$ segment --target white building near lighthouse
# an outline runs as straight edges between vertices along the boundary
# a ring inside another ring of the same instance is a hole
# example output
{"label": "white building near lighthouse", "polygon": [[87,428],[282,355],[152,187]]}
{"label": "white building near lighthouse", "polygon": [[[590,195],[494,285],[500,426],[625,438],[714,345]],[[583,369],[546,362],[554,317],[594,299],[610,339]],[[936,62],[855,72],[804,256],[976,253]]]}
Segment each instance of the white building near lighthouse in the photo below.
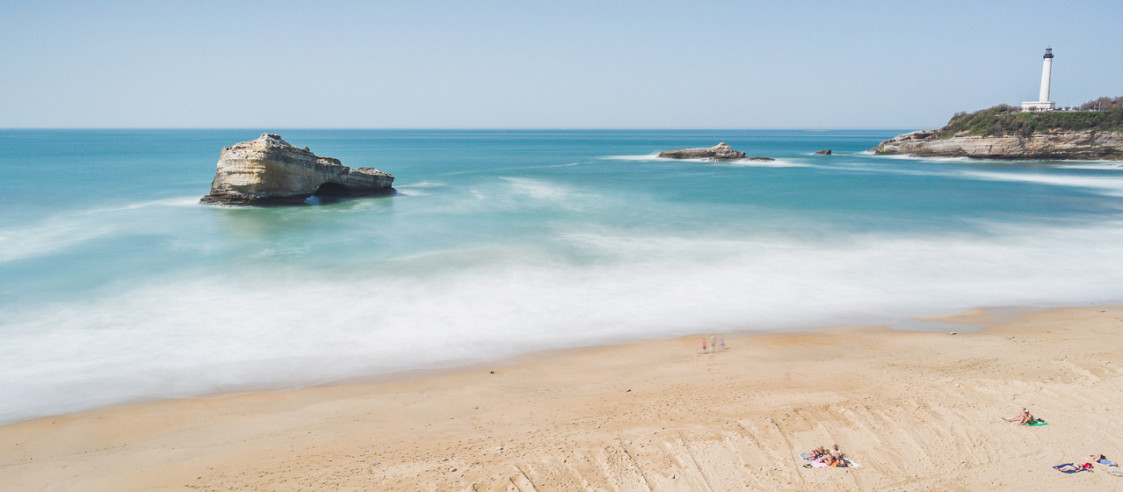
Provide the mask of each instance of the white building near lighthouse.
{"label": "white building near lighthouse", "polygon": [[1049,100],[1050,94],[1050,90],[1051,68],[1053,56],[1051,47],[1047,47],[1044,57],[1039,97],[1038,101],[1022,102],[1022,111],[1051,111],[1055,109],[1055,103]]}

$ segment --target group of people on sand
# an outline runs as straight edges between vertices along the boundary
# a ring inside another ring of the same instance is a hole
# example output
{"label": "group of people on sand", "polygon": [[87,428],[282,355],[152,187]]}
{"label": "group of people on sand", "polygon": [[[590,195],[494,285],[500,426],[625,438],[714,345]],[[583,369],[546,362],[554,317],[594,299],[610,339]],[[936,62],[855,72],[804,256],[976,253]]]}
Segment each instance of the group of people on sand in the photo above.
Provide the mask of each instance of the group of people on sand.
{"label": "group of people on sand", "polygon": [[[1072,473],[1084,471],[1093,472],[1093,463],[1099,464],[1105,466],[1119,468],[1118,464],[1108,459],[1102,454],[1095,454],[1087,456],[1088,462],[1081,464],[1069,463],[1052,467],[1061,472],[1068,473]],[[1123,472],[1114,469],[1112,472],[1115,476],[1123,476]]]}
{"label": "group of people on sand", "polygon": [[[799,455],[808,462],[803,466],[816,468],[831,467],[845,467],[858,466],[845,457],[836,443],[829,449],[822,447],[815,448],[810,452]],[[1103,454],[1095,454],[1087,456],[1087,462],[1082,464],[1070,463],[1054,466],[1053,468],[1064,473],[1074,473],[1086,471],[1092,472],[1095,464],[1115,469],[1110,471],[1114,476],[1123,477],[1123,469],[1119,469],[1119,464],[1110,460]],[[1020,425],[1046,425],[1044,421],[1035,417],[1026,407],[1017,416],[1001,419],[1010,422],[1016,422]],[[704,341],[704,351],[706,346]]]}
{"label": "group of people on sand", "polygon": [[718,349],[726,349],[724,337],[718,339],[716,336],[712,335],[708,339],[703,336],[701,343],[703,353],[710,354],[714,353]]}
{"label": "group of people on sand", "polygon": [[[1072,473],[1084,471],[1092,472],[1094,464],[1099,464],[1104,466],[1118,468],[1118,464],[1108,459],[1102,454],[1094,454],[1088,456],[1086,462],[1082,464],[1070,463],[1055,466],[1052,468],[1065,473]],[[1020,425],[1045,425],[1045,421],[1034,416],[1026,407],[1019,414],[1014,417],[1002,419],[1008,422],[1016,422]],[[1123,476],[1123,471],[1117,470],[1111,472],[1117,476]]]}
{"label": "group of people on sand", "polygon": [[830,450],[823,447],[819,447],[812,450],[806,460],[814,464],[819,463],[827,467],[849,467],[849,461],[841,452],[836,443]]}

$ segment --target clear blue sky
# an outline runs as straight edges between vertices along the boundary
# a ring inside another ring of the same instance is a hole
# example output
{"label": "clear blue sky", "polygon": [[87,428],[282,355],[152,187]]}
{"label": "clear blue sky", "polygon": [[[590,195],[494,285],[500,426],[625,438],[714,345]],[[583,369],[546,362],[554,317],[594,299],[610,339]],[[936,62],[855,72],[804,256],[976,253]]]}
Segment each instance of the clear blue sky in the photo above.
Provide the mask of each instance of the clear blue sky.
{"label": "clear blue sky", "polygon": [[954,112],[1036,99],[1044,47],[1054,46],[1053,101],[1072,106],[1100,96],[1123,96],[1123,1],[1029,2],[839,2],[727,2],[597,1],[535,2],[324,1],[212,2],[205,1],[69,2],[0,0],[0,127],[505,128],[931,128],[941,126]]}

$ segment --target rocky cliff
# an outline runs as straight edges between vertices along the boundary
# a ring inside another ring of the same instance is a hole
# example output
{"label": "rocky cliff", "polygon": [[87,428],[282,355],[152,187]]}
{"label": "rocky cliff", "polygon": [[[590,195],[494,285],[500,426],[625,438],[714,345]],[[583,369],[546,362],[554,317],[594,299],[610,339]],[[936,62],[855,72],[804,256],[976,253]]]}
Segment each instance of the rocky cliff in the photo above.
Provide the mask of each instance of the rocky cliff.
{"label": "rocky cliff", "polygon": [[1123,159],[1123,132],[1086,130],[1082,131],[1062,131],[1032,134],[1028,136],[1007,135],[1001,136],[971,136],[958,134],[950,138],[939,138],[935,129],[904,134],[882,142],[871,150],[878,154],[907,154],[919,156],[935,156],[1001,159],[1050,160],[1077,159]]}
{"label": "rocky cliff", "polygon": [[723,142],[713,147],[707,148],[691,148],[660,152],[659,157],[679,159],[698,158],[706,158],[723,160],[744,158],[746,153],[734,150],[728,145]]}
{"label": "rocky cliff", "polygon": [[298,148],[283,140],[279,135],[266,133],[254,140],[235,144],[222,150],[210,193],[202,198],[201,202],[247,205],[299,204],[312,195],[325,196],[364,196],[393,193],[393,175],[371,168],[350,169],[335,158],[315,156],[308,148]]}

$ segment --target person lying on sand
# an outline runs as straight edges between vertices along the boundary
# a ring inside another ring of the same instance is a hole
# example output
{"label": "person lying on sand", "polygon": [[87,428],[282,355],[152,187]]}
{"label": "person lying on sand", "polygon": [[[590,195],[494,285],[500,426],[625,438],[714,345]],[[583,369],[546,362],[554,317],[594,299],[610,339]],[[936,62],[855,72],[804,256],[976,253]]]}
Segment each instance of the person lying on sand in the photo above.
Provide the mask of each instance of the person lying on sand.
{"label": "person lying on sand", "polygon": [[1028,410],[1026,407],[1019,415],[1011,418],[1002,419],[1009,422],[1017,422],[1021,425],[1026,425],[1034,422],[1035,418]]}
{"label": "person lying on sand", "polygon": [[1072,472],[1085,471],[1093,472],[1092,465],[1091,463],[1084,463],[1083,465],[1079,465],[1071,463],[1068,464],[1055,466],[1053,468],[1061,472],[1072,473]]}
{"label": "person lying on sand", "polygon": [[1089,455],[1088,459],[1090,462],[1102,464],[1111,467],[1118,467],[1118,464],[1108,459],[1102,454]]}

